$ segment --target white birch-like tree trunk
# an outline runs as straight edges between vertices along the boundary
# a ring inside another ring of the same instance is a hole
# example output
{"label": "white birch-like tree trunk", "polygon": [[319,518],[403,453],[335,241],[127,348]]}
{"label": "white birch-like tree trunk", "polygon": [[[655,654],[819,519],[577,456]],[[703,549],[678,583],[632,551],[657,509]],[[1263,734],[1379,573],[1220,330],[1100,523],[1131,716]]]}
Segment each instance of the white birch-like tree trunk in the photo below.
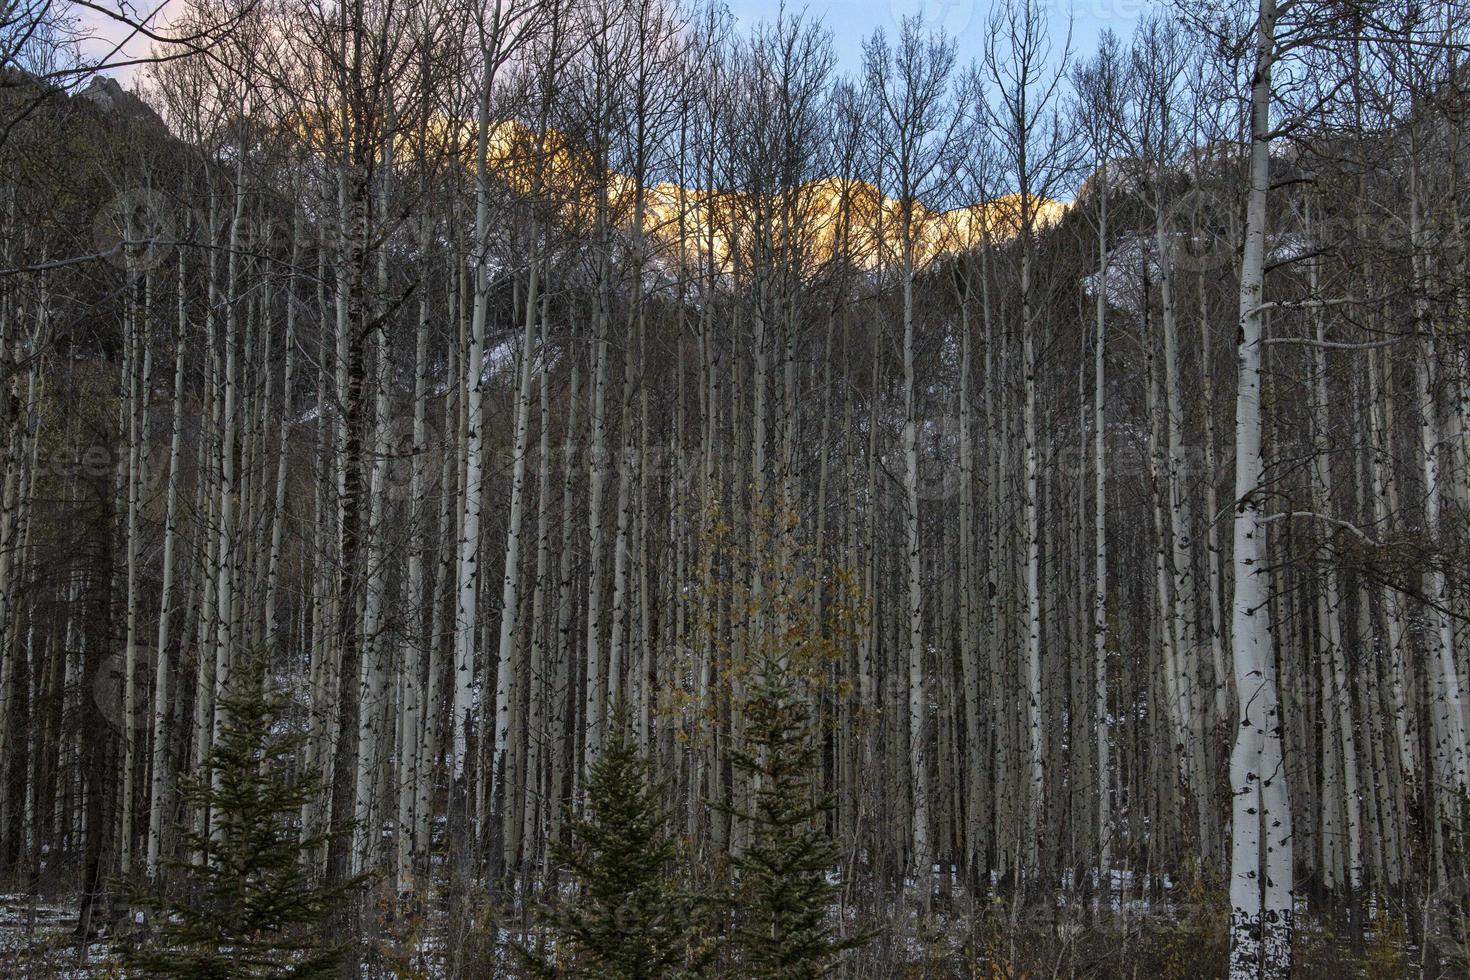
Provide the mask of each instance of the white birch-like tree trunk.
{"label": "white birch-like tree trunk", "polygon": [[[1323,571],[1324,580],[1319,610],[1325,626],[1324,651],[1328,682],[1321,695],[1328,701],[1323,707],[1324,715],[1331,718],[1335,726],[1325,726],[1324,734],[1334,742],[1341,768],[1341,799],[1345,833],[1342,837],[1348,885],[1356,896],[1361,886],[1363,866],[1357,738],[1352,711],[1352,689],[1347,675],[1341,607],[1342,599],[1338,567],[1330,564]],[[1335,489],[1331,441],[1328,434],[1329,416],[1327,347],[1328,343],[1326,310],[1319,306],[1313,313],[1316,344],[1313,348],[1313,430],[1314,448],[1312,474],[1314,509],[1323,516],[1333,515]],[[1307,266],[1312,295],[1321,296],[1320,263],[1314,259]],[[1307,230],[1311,238],[1311,211]]]}
{"label": "white birch-like tree trunk", "polygon": [[[1423,181],[1416,153],[1409,165],[1410,236],[1413,248],[1414,315],[1418,349],[1415,359],[1424,495],[1424,527],[1431,547],[1440,547],[1442,496],[1440,409],[1435,375],[1437,343],[1428,307],[1427,245],[1421,198]],[[1470,788],[1470,774],[1467,770],[1467,737],[1464,721],[1461,685],[1455,662],[1454,628],[1449,613],[1453,603],[1443,565],[1432,561],[1426,573],[1425,590],[1429,599],[1425,614],[1432,631],[1429,641],[1433,704],[1429,720],[1437,773],[1444,786],[1463,792]]]}
{"label": "white birch-like tree trunk", "polygon": [[[121,819],[118,860],[120,873],[126,877],[132,872],[136,799],[135,781],[138,765],[138,731],[144,724],[138,717],[139,695],[139,623],[141,591],[140,544],[140,525],[145,474],[149,392],[151,387],[151,275],[142,271],[129,269],[134,278],[127,286],[132,302],[126,338],[132,352],[125,362],[128,366],[127,408],[128,416],[127,510],[125,527],[126,575],[125,617],[126,621],[125,674],[123,692],[123,741]],[[9,623],[5,623],[4,641],[9,642]],[[144,295],[141,303],[135,302],[138,289]]]}
{"label": "white birch-like tree trunk", "polygon": [[1093,655],[1093,708],[1096,744],[1096,773],[1094,783],[1097,800],[1098,855],[1101,891],[1105,895],[1111,891],[1111,849],[1114,832],[1111,796],[1111,720],[1108,694],[1107,547],[1107,523],[1106,392],[1105,355],[1110,263],[1108,244],[1107,186],[1105,179],[1097,191],[1100,200],[1098,223],[1099,264],[1098,281],[1095,292],[1093,363],[1093,413],[1092,424],[1094,479],[1093,508],[1094,514],[1092,623]]}
{"label": "white birch-like tree trunk", "polygon": [[187,319],[186,263],[184,250],[178,254],[178,302],[168,470],[165,509],[159,613],[155,647],[156,656],[151,729],[153,741],[146,874],[151,879],[156,877],[163,849],[164,824],[169,804],[168,743],[167,739],[170,624],[174,611],[174,556],[177,539],[180,458],[182,439]]}
{"label": "white birch-like tree trunk", "polygon": [[[400,714],[398,728],[398,786],[395,823],[395,879],[400,893],[412,879],[415,859],[428,844],[422,835],[419,807],[427,809],[428,801],[422,798],[426,781],[432,725],[425,723],[423,677],[428,657],[427,647],[436,640],[426,629],[425,609],[428,596],[425,565],[429,536],[426,526],[430,502],[426,499],[427,455],[428,350],[431,314],[427,294],[420,299],[415,342],[413,422],[409,485],[408,623],[404,631],[398,663],[398,697]],[[426,216],[418,237],[427,250],[430,239]]]}
{"label": "white birch-like tree trunk", "polygon": [[1294,905],[1292,819],[1289,802],[1270,615],[1270,570],[1267,558],[1263,479],[1261,361],[1263,347],[1267,212],[1270,173],[1272,69],[1276,54],[1275,26],[1277,15],[1275,0],[1260,0],[1251,91],[1248,183],[1239,300],[1235,507],[1232,557],[1234,577],[1232,644],[1238,718],[1230,766],[1232,797],[1230,888],[1230,980],[1275,980],[1289,976]]}
{"label": "white birch-like tree trunk", "polygon": [[[533,372],[537,354],[537,314],[539,310],[539,264],[533,252],[530,268],[515,411],[512,477],[504,560],[498,654],[495,689],[495,721],[490,790],[493,799],[507,770],[506,752],[511,723],[513,673],[517,664],[521,583],[521,547]],[[508,807],[511,801],[507,792],[504,803]]]}
{"label": "white birch-like tree trunk", "polygon": [[920,546],[918,474],[919,462],[915,387],[912,230],[905,228],[903,297],[905,423],[903,428],[904,482],[906,509],[907,634],[907,681],[909,762],[912,784],[912,814],[913,874],[922,907],[927,908],[930,895],[934,853],[930,841],[930,782],[927,726],[928,704],[924,663],[922,561]]}
{"label": "white birch-like tree trunk", "polygon": [[483,357],[489,290],[489,196],[487,161],[490,123],[489,104],[492,71],[490,57],[486,54],[479,95],[477,123],[475,231],[471,254],[473,302],[469,342],[463,365],[466,427],[464,453],[465,478],[462,490],[460,529],[456,570],[456,602],[451,734],[451,774],[456,784],[462,787],[465,778],[475,681],[474,669],[480,529],[483,491],[482,459],[483,425]]}
{"label": "white birch-like tree trunk", "polygon": [[[227,258],[222,366],[220,411],[223,431],[219,452],[217,583],[214,598],[215,623],[213,701],[217,706],[232,667],[234,647],[235,568],[239,560],[235,539],[234,510],[237,493],[236,476],[237,411],[236,404],[238,293],[238,269],[245,202],[243,152],[235,170],[235,195]],[[217,745],[225,720],[224,713],[215,708],[210,742]],[[210,828],[214,836],[222,830],[216,821]],[[221,773],[215,769],[213,776],[217,788]]]}

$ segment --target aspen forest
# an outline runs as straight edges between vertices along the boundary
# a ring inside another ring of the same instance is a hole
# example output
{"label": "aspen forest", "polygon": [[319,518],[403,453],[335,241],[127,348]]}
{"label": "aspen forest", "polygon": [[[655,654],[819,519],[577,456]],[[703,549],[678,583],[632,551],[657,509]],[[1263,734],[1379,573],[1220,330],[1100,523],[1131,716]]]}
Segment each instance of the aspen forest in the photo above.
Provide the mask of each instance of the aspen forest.
{"label": "aspen forest", "polygon": [[169,0],[157,9],[104,0],[0,0],[0,975],[21,977],[650,978],[1449,978],[1470,976],[1470,10],[1463,0],[1129,0],[1094,38],[1046,0],[973,0],[969,30],[946,32],[942,2],[904,2],[850,54],[833,42],[839,2],[739,17],[718,0]]}

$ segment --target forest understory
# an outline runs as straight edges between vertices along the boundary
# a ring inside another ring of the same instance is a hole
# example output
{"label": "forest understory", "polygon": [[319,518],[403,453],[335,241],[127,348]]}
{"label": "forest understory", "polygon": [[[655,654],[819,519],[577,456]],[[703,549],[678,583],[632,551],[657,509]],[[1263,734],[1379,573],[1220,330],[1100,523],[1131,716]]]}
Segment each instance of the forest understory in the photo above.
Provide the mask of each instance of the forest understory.
{"label": "forest understory", "polygon": [[901,16],[844,64],[819,12],[790,9],[752,26],[718,3],[677,0],[173,0],[157,21],[95,1],[0,0],[0,974],[32,977],[508,977],[1445,978],[1470,976],[1470,235],[1468,6],[1373,0],[1177,0],[1130,13],[1084,51],[1043,0],[993,0],[963,41]]}

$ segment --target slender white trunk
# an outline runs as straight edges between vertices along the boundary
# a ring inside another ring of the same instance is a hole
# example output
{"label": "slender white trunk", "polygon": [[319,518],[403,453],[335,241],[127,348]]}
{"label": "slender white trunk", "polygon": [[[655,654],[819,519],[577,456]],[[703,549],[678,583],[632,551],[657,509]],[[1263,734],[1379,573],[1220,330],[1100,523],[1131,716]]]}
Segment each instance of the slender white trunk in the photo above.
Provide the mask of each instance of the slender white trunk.
{"label": "slender white trunk", "polygon": [[602,742],[604,705],[601,656],[602,612],[602,596],[605,574],[604,522],[603,515],[607,476],[606,386],[610,356],[607,332],[608,303],[606,273],[604,269],[595,321],[592,357],[593,389],[591,412],[592,442],[589,461],[590,483],[588,506],[589,543],[589,565],[586,622],[586,686],[584,702],[584,743],[581,773],[585,773],[599,755]]}
{"label": "slender white trunk", "polygon": [[1098,856],[1102,890],[1106,893],[1111,885],[1111,848],[1113,835],[1111,795],[1111,722],[1108,698],[1108,666],[1106,492],[1107,488],[1105,370],[1106,316],[1109,294],[1110,255],[1108,248],[1107,186],[1098,188],[1100,203],[1098,232],[1099,252],[1099,282],[1096,288],[1094,317],[1095,321],[1093,387],[1094,536],[1093,616],[1094,720],[1096,731],[1096,774],[1094,782],[1098,809]]}
{"label": "slender white trunk", "polygon": [[[222,383],[223,395],[220,409],[224,428],[219,454],[218,521],[218,585],[215,592],[215,617],[216,621],[214,694],[216,703],[225,686],[233,660],[234,626],[234,571],[238,558],[235,547],[234,508],[237,491],[235,462],[237,433],[236,385],[238,260],[245,201],[242,159],[237,166],[235,181],[235,199],[227,259]],[[223,712],[215,710],[211,742],[218,743],[224,718]]]}
{"label": "slender white trunk", "polygon": [[630,539],[634,514],[631,508],[635,432],[632,404],[635,369],[634,351],[637,344],[637,332],[633,324],[639,324],[640,314],[635,313],[635,318],[623,339],[623,380],[620,407],[620,423],[622,430],[622,446],[617,458],[618,488],[615,507],[616,518],[613,548],[612,619],[609,647],[606,707],[609,716],[625,699],[623,688],[624,658],[628,629]]}
{"label": "slender white trunk", "polygon": [[479,543],[482,500],[483,351],[488,304],[489,276],[488,262],[489,190],[486,169],[489,132],[490,63],[487,55],[479,100],[477,123],[476,202],[475,236],[472,253],[473,308],[470,339],[463,366],[466,406],[465,473],[457,567],[451,769],[456,784],[464,781],[474,690],[474,662],[479,564]]}
{"label": "slender white trunk", "polygon": [[[1336,729],[1325,726],[1324,736],[1330,740],[1339,755],[1342,783],[1342,810],[1345,823],[1344,856],[1348,884],[1356,896],[1362,882],[1362,840],[1360,814],[1357,737],[1352,714],[1352,689],[1346,672],[1341,607],[1341,592],[1337,567],[1330,562],[1323,571],[1324,583],[1321,612],[1326,628],[1325,666],[1329,682],[1323,692],[1328,701],[1323,710],[1335,717]],[[1314,386],[1313,423],[1314,449],[1312,475],[1314,506],[1319,514],[1332,515],[1335,490],[1331,441],[1328,436],[1327,319],[1325,310],[1319,307],[1314,313],[1317,344],[1313,349]],[[1308,265],[1311,295],[1320,295],[1320,263],[1314,259]]]}
{"label": "slender white trunk", "polygon": [[[193,740],[192,765],[200,766],[210,746],[213,727],[215,670],[218,609],[216,599],[219,536],[213,532],[218,513],[219,456],[210,439],[202,438],[199,442],[198,469],[202,476],[196,489],[196,510],[207,518],[204,527],[203,599],[196,641],[200,652],[193,703]],[[206,397],[212,432],[220,431],[220,372],[215,319],[212,312],[218,299],[216,251],[211,249],[206,315],[206,356],[207,372]],[[208,832],[207,809],[201,806],[194,815],[196,833],[202,836]],[[197,852],[190,858],[197,862],[203,859]]]}
{"label": "slender white trunk", "polygon": [[[274,654],[278,638],[277,598],[285,518],[290,434],[292,429],[296,310],[297,306],[292,283],[288,278],[286,294],[287,307],[282,397],[280,410],[275,482],[266,583],[265,612],[265,644],[268,656]],[[291,264],[287,273],[294,273],[301,251],[300,233],[298,227],[294,230]]]}
{"label": "slender white trunk", "polygon": [[530,689],[527,705],[527,759],[525,770],[524,838],[528,853],[540,844],[541,819],[549,793],[545,791],[543,755],[547,741],[546,717],[548,700],[546,623],[547,581],[550,571],[550,505],[551,485],[550,462],[550,374],[548,338],[548,303],[543,295],[538,363],[539,433],[537,466],[536,561],[531,608],[531,652],[528,681]]}
{"label": "slender white trunk", "polygon": [[[119,854],[119,871],[126,878],[132,870],[136,797],[135,784],[138,755],[137,736],[142,723],[137,714],[138,705],[140,573],[139,551],[141,534],[140,523],[147,461],[144,445],[147,437],[148,419],[147,403],[151,386],[151,276],[142,272],[139,281],[130,282],[127,287],[131,297],[141,287],[144,295],[143,302],[132,306],[128,339],[130,344],[128,394],[128,483],[125,534],[127,577],[125,604],[126,630],[123,739],[124,745]],[[9,622],[0,638],[9,643]]]}
{"label": "slender white trunk", "polygon": [[1167,438],[1167,488],[1172,548],[1169,558],[1173,589],[1172,615],[1182,728],[1190,785],[1196,806],[1198,839],[1205,854],[1210,854],[1215,836],[1209,811],[1211,776],[1207,766],[1202,689],[1200,684],[1193,557],[1192,514],[1185,484],[1184,427],[1179,361],[1179,328],[1175,298],[1171,239],[1172,229],[1167,228],[1161,203],[1155,208],[1155,230],[1160,269],[1160,288],[1164,359],[1164,404]]}
{"label": "slender white trunk", "polygon": [[[1440,546],[1441,476],[1441,433],[1435,371],[1436,345],[1433,327],[1429,319],[1427,269],[1427,234],[1424,228],[1421,179],[1417,159],[1410,164],[1410,224],[1413,247],[1414,314],[1420,349],[1416,353],[1416,374],[1424,487],[1424,529],[1432,547]],[[1430,717],[1433,750],[1440,780],[1462,792],[1470,788],[1470,775],[1467,771],[1467,740],[1462,709],[1461,686],[1455,660],[1453,623],[1448,611],[1453,602],[1442,563],[1431,562],[1426,573],[1425,590],[1430,600],[1425,615],[1434,633],[1429,639],[1434,705]]]}
{"label": "slender white trunk", "polygon": [[383,515],[388,447],[388,352],[385,330],[377,328],[377,363],[375,371],[375,405],[368,490],[368,519],[366,529],[366,578],[362,601],[361,641],[363,653],[359,682],[358,751],[354,797],[355,839],[353,851],[353,872],[361,871],[373,857],[372,850],[379,836],[373,829],[378,823],[375,782],[384,758],[382,724],[387,672],[386,638],[382,635],[386,581]]}
{"label": "slender white trunk", "polygon": [[1204,468],[1207,533],[1206,540],[1211,634],[1210,639],[1213,674],[1213,698],[1210,720],[1215,726],[1227,719],[1229,686],[1225,649],[1222,570],[1222,550],[1220,545],[1216,439],[1214,409],[1214,392],[1215,374],[1207,286],[1202,270],[1197,284],[1200,313],[1201,400],[1204,423]]}
{"label": "slender white trunk", "polygon": [[516,403],[511,492],[505,550],[495,695],[495,722],[490,791],[494,800],[497,787],[505,794],[505,805],[509,807],[511,800],[508,788],[499,786],[506,773],[506,750],[511,722],[511,696],[517,657],[521,580],[521,548],[533,367],[536,357],[536,319],[539,303],[539,265],[533,257],[529,272],[529,283]]}
{"label": "slender white trunk", "polygon": [[1230,980],[1275,980],[1289,975],[1294,894],[1292,824],[1283,751],[1270,616],[1270,577],[1264,523],[1261,380],[1268,191],[1270,178],[1270,130],[1271,70],[1275,55],[1276,0],[1260,0],[1254,77],[1252,81],[1249,177],[1239,300],[1239,369],[1236,412],[1236,468],[1233,546],[1234,590],[1232,618],[1232,647],[1238,706],[1236,737],[1230,763],[1232,798]]}
{"label": "slender white trunk", "polygon": [[[1417,754],[1418,737],[1415,716],[1409,704],[1407,670],[1405,662],[1405,628],[1402,597],[1386,582],[1379,588],[1379,600],[1385,622],[1384,640],[1387,646],[1389,683],[1389,710],[1401,769],[1406,779],[1413,779],[1417,771]],[[1375,527],[1385,529],[1396,511],[1397,490],[1392,467],[1392,418],[1385,405],[1392,394],[1383,390],[1383,377],[1380,367],[1381,352],[1371,349],[1367,354],[1368,396],[1372,517]]]}
{"label": "slender white trunk", "polygon": [[[415,348],[413,423],[409,491],[408,620],[400,650],[398,683],[400,711],[398,742],[398,787],[395,832],[396,855],[395,880],[401,892],[412,879],[414,859],[428,843],[420,837],[417,815],[424,769],[429,763],[427,751],[428,734],[421,720],[423,713],[422,675],[425,668],[426,646],[434,640],[425,634],[426,575],[425,566],[427,501],[426,496],[429,303],[427,294],[420,299]],[[427,217],[419,238],[426,251],[430,242]]]}
{"label": "slender white trunk", "polygon": [[551,817],[549,839],[557,839],[564,811],[562,794],[566,776],[565,767],[572,739],[569,734],[576,731],[573,658],[576,645],[572,636],[575,594],[574,581],[575,556],[572,544],[575,519],[575,493],[577,466],[575,443],[578,436],[579,412],[581,401],[580,360],[573,349],[569,354],[571,374],[566,400],[567,404],[563,451],[563,466],[559,517],[561,523],[556,626],[554,649],[556,662],[554,681],[555,716],[552,721],[555,734],[548,803]]}
{"label": "slender white trunk", "polygon": [[[381,822],[379,785],[388,753],[384,746],[389,644],[385,633],[387,577],[384,514],[389,461],[390,357],[385,300],[381,299],[374,312],[374,343],[376,358],[373,382],[373,420],[368,495],[361,645],[362,654],[359,680],[358,741],[353,808],[355,822],[352,867],[356,873],[376,863]],[[383,144],[379,212],[387,214],[393,161],[391,135]],[[376,276],[378,297],[385,298],[388,286],[388,249],[379,249]],[[393,132],[393,108],[389,107],[389,133]]]}
{"label": "slender white trunk", "polygon": [[[1025,555],[1027,720],[1029,743],[1029,782],[1024,839],[1028,854],[1028,866],[1036,868],[1045,789],[1043,749],[1042,708],[1040,557],[1040,522],[1038,500],[1039,464],[1037,442],[1037,360],[1033,302],[1030,296],[1031,246],[1029,241],[1023,245],[1020,286],[1022,311],[1021,321],[1024,394],[1023,414]],[[1021,232],[1029,237],[1028,227]]]}
{"label": "slender white trunk", "polygon": [[913,872],[922,907],[927,907],[931,884],[933,856],[930,840],[929,760],[927,748],[927,724],[928,704],[924,668],[922,571],[919,519],[917,419],[915,389],[912,233],[906,216],[904,272],[904,371],[905,421],[903,431],[903,448],[905,461],[907,605],[908,609],[907,680],[909,763],[913,787],[912,814]]}
{"label": "slender white trunk", "polygon": [[981,680],[979,616],[981,605],[977,592],[979,587],[975,495],[974,400],[971,394],[972,362],[972,328],[967,287],[961,301],[960,454],[960,504],[959,549],[962,569],[959,594],[961,681],[963,686],[966,735],[964,747],[965,840],[963,855],[967,874],[981,872],[982,809],[985,796],[980,700]]}
{"label": "slender white trunk", "polygon": [[161,599],[155,649],[156,660],[154,681],[152,775],[150,790],[150,813],[146,870],[149,878],[156,877],[163,848],[164,821],[168,804],[168,746],[166,729],[168,710],[168,653],[170,641],[170,620],[173,614],[174,555],[177,537],[178,491],[182,434],[183,393],[187,326],[185,253],[181,248],[178,259],[178,319],[175,343],[175,360],[161,581]]}
{"label": "slender white trunk", "polygon": [[[16,436],[13,419],[4,411],[6,421],[3,460],[4,473],[0,475],[0,637],[5,636],[13,613],[12,576],[15,568],[14,527],[14,513],[11,493],[19,466],[19,440]],[[17,654],[11,650],[8,644],[0,643],[0,774],[6,771],[17,740],[11,734],[10,708],[15,696]],[[0,303],[0,367],[13,352],[8,344],[10,320],[6,306]],[[14,394],[13,381],[8,381],[0,390],[0,412],[8,407]]]}

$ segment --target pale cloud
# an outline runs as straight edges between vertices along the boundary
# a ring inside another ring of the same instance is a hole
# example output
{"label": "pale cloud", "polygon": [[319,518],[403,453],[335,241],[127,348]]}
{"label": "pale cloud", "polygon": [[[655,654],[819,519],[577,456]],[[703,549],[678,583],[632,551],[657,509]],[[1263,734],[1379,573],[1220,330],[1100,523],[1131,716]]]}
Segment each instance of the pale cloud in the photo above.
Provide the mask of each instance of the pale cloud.
{"label": "pale cloud", "polygon": [[103,72],[127,86],[131,86],[142,67],[138,62],[155,51],[156,43],[137,29],[141,25],[156,33],[167,30],[171,13],[184,7],[181,0],[145,0],[141,4],[125,0],[97,0],[91,7],[67,3],[68,17],[84,58],[88,61],[102,65]]}

